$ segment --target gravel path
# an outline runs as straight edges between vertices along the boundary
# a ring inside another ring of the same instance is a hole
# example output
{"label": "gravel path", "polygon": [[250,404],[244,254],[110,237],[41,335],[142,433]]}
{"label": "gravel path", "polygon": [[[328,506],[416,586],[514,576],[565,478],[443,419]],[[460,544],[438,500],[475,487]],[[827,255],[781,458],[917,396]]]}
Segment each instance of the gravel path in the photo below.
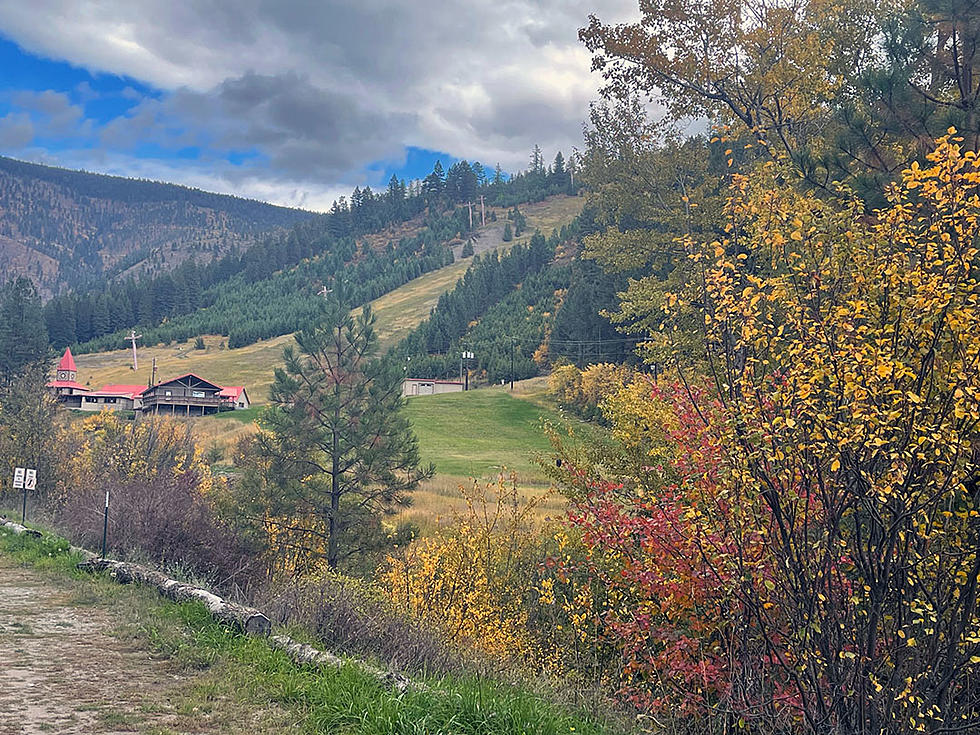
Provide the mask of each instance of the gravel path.
{"label": "gravel path", "polygon": [[164,662],[150,660],[147,654],[106,633],[117,625],[103,609],[88,605],[69,587],[63,587],[31,570],[0,559],[0,735],[53,732],[67,734],[133,732],[130,719],[146,720],[146,713],[139,711],[148,695],[161,690],[161,684],[172,680]]}
{"label": "gravel path", "polygon": [[153,657],[143,640],[133,635],[125,615],[99,597],[87,580],[58,579],[0,556],[0,735],[32,735],[49,732],[64,735],[142,733],[165,735],[180,733],[264,733],[295,732],[269,704],[232,701],[223,696],[201,698],[201,690],[208,687],[209,671],[182,671],[166,660]]}

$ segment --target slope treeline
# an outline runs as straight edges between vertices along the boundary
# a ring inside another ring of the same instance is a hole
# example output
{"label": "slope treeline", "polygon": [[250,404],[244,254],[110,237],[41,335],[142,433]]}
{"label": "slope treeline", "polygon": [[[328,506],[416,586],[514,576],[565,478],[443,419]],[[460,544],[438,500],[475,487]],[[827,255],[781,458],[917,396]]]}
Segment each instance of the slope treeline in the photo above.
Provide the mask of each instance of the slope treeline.
{"label": "slope treeline", "polygon": [[[543,321],[535,319],[536,329],[526,326],[527,306],[541,306],[542,295],[553,296],[566,280],[567,274],[550,266],[559,234],[548,240],[536,232],[527,245],[517,244],[502,256],[492,253],[477,257],[454,289],[442,295],[429,318],[404,339],[394,352],[394,359],[404,362],[406,369],[416,376],[438,378],[454,376],[459,367],[460,352],[464,349],[474,351],[476,357],[471,366],[493,382],[510,372],[503,372],[509,364],[511,341],[520,341],[519,355],[522,373],[537,374],[537,365],[529,368],[526,362],[528,341],[542,340]],[[512,298],[515,294],[524,295],[523,306]]]}
{"label": "slope treeline", "polygon": [[[489,179],[481,165],[458,161],[444,173],[439,162],[425,179],[407,184],[393,176],[385,192],[358,188],[335,203],[328,214],[315,217],[243,251],[234,251],[204,263],[192,259],[167,274],[125,280],[52,299],[44,309],[52,345],[60,347],[75,343],[80,352],[116,347],[122,344],[125,330],[138,326],[150,344],[205,333],[229,334],[233,347],[298,329],[306,323],[311,312],[303,303],[311,292],[343,281],[354,304],[373,299],[423,273],[446,264],[451,255],[437,244],[470,232],[471,208],[482,194],[489,204],[541,199],[553,193],[571,191],[571,178],[559,153],[554,167],[542,166],[506,179],[499,170]],[[399,240],[378,251],[357,244],[358,238],[421,217],[424,228],[420,234]]]}

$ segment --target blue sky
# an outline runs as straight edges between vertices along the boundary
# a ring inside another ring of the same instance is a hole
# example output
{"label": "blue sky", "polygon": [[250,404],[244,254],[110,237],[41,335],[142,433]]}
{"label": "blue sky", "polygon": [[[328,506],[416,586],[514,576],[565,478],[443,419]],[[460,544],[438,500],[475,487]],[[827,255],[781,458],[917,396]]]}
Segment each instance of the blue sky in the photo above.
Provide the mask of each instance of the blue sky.
{"label": "blue sky", "polygon": [[[461,157],[513,171],[525,167],[531,147],[539,144],[548,156],[580,146],[582,122],[598,85],[576,33],[595,4],[584,0],[512,0],[505,8],[495,0],[420,0],[409,4],[387,0],[363,0],[359,3],[249,0],[174,3],[169,0],[11,0],[0,5],[0,154],[74,168],[170,181],[290,205],[322,210],[356,185],[384,186],[392,173],[407,179],[424,177],[438,158],[446,168]],[[633,0],[605,0],[607,18],[616,20],[635,6]]]}

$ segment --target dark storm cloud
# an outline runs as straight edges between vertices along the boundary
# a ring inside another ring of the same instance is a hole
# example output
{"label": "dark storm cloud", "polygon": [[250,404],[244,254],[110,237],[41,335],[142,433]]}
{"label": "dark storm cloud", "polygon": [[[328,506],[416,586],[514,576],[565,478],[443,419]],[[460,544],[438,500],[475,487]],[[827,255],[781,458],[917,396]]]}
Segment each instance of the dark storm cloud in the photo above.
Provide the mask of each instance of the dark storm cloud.
{"label": "dark storm cloud", "polygon": [[101,138],[105,145],[127,148],[148,140],[170,148],[195,145],[222,151],[259,152],[268,162],[268,175],[285,180],[336,180],[370,160],[399,154],[403,135],[416,126],[416,115],[395,111],[383,111],[365,106],[362,99],[344,90],[334,90],[315,85],[307,77],[291,72],[275,75],[265,75],[249,72],[240,77],[223,81],[213,89],[204,91],[182,88],[163,100],[148,100],[137,106],[127,115],[105,126]]}

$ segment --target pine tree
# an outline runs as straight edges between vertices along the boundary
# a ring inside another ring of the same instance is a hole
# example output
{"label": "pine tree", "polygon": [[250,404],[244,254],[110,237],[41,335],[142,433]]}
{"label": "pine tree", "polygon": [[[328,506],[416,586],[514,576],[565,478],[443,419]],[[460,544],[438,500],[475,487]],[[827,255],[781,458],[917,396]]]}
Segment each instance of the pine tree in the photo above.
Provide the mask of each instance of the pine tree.
{"label": "pine tree", "polygon": [[530,172],[534,174],[541,174],[545,173],[545,170],[543,154],[539,146],[536,144],[533,149],[530,158]]}
{"label": "pine tree", "polygon": [[261,420],[262,431],[257,441],[261,456],[268,462],[267,517],[287,519],[278,533],[283,543],[325,560],[332,570],[345,561],[378,545],[381,518],[409,505],[412,491],[435,472],[431,466],[420,467],[418,443],[402,410],[401,371],[375,358],[378,347],[373,315],[367,306],[355,320],[347,306],[336,300],[322,303],[317,325],[296,334],[296,346],[283,349],[284,367],[277,370],[271,394],[274,406]]}
{"label": "pine tree", "polygon": [[16,379],[30,364],[38,362],[46,356],[48,348],[48,336],[39,295],[32,282],[25,277],[18,277],[0,290],[0,385],[6,386]]}
{"label": "pine tree", "polygon": [[444,172],[440,161],[437,160],[431,173],[425,177],[422,183],[422,192],[428,206],[431,206],[439,200],[443,193],[445,185],[444,176]]}

